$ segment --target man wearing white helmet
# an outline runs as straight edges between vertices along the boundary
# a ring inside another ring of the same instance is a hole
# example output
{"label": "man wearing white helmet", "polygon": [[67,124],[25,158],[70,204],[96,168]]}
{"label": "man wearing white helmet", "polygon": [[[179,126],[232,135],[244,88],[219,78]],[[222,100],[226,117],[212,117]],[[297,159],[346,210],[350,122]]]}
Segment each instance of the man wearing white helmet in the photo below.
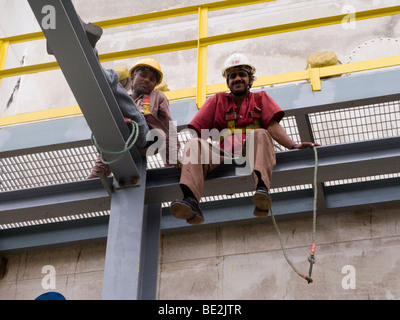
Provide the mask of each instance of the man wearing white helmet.
{"label": "man wearing white helmet", "polygon": [[[220,165],[228,153],[231,157],[237,155],[237,149],[241,154],[254,153],[245,155],[249,157],[254,156],[254,163],[252,170],[256,191],[252,199],[255,206],[254,215],[261,217],[267,216],[272,203],[269,194],[271,183],[272,172],[276,162],[273,140],[288,149],[299,149],[312,147],[320,145],[310,142],[295,143],[287,134],[279,123],[285,114],[280,107],[263,91],[255,93],[249,92],[254,80],[255,68],[243,54],[233,54],[226,60],[222,74],[226,79],[230,93],[221,92],[208,99],[190,123],[189,128],[194,129],[200,138],[203,129],[217,129],[222,132],[219,152],[220,162],[215,164],[216,151],[208,142],[199,138],[193,138],[186,144],[183,159],[180,185],[184,196],[184,200],[176,200],[171,203],[170,209],[175,218],[186,219],[189,224],[198,224],[205,221],[199,206],[199,202],[202,195],[206,175]],[[253,148],[248,153],[246,146],[246,141],[254,141]],[[193,150],[198,147],[199,153],[194,157],[190,157],[188,150]],[[202,156],[209,154],[209,160],[205,162]]]}

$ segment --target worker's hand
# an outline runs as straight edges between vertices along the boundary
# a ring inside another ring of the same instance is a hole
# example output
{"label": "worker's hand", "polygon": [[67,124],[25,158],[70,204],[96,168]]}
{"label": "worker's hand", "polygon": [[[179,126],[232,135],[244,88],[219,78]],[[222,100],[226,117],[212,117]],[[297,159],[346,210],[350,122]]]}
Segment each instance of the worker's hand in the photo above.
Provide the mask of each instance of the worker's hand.
{"label": "worker's hand", "polygon": [[297,144],[292,148],[295,149],[300,149],[311,148],[319,146],[321,146],[320,144],[311,142],[304,142]]}

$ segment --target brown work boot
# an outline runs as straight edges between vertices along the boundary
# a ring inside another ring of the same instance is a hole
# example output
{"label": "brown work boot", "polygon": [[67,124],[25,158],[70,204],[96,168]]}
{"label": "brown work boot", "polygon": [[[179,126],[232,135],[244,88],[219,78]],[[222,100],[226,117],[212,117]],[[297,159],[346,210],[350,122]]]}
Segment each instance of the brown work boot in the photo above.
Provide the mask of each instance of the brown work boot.
{"label": "brown work boot", "polygon": [[261,217],[267,217],[270,209],[272,205],[272,202],[267,189],[262,187],[261,187],[256,190],[256,191],[252,198],[253,204],[255,205],[254,216]]}
{"label": "brown work boot", "polygon": [[190,224],[200,224],[205,221],[202,213],[199,207],[198,203],[195,199],[191,197],[187,197],[182,200],[176,200],[171,202],[170,209],[171,213],[178,219],[184,219]]}

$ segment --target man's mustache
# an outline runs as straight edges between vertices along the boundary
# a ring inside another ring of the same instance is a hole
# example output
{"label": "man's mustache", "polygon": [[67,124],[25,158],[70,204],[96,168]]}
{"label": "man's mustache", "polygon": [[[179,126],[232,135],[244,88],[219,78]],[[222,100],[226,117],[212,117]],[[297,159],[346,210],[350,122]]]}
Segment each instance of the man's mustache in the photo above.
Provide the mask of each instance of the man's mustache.
{"label": "man's mustache", "polygon": [[233,85],[240,84],[244,84],[246,83],[242,80],[238,80],[236,81],[235,81],[231,84]]}

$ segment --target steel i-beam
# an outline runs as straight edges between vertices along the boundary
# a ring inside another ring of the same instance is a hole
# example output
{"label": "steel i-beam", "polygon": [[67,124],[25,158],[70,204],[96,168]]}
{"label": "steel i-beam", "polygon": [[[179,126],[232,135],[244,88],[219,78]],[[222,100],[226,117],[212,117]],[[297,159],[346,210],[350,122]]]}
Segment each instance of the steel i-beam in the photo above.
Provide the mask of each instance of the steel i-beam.
{"label": "steel i-beam", "polygon": [[[31,7],[42,29],[50,48],[54,54],[91,130],[99,143],[105,150],[118,151],[123,149],[130,133],[128,128],[124,121],[116,100],[104,75],[98,60],[94,53],[76,12],[70,0],[49,0],[44,2],[40,0],[28,0]],[[135,147],[117,163],[110,166],[117,181],[128,185],[140,178],[139,173],[140,169],[136,168],[135,160],[140,160],[140,155]],[[45,17],[54,19],[54,28],[44,25]],[[54,17],[46,17],[52,12],[54,13]],[[110,155],[109,160],[113,160],[114,156]]]}

